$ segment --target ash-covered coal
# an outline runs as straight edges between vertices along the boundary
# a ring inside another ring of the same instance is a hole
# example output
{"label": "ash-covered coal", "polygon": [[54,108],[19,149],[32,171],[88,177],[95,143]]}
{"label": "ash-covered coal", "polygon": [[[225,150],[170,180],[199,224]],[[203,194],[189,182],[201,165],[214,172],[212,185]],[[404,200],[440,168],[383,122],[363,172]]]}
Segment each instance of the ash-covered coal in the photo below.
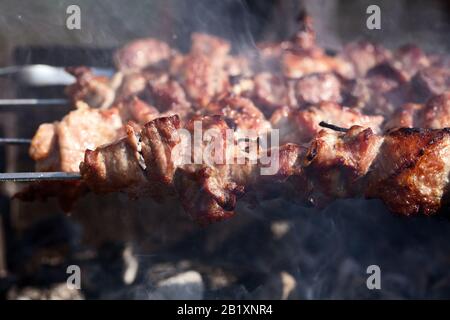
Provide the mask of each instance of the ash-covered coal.
{"label": "ash-covered coal", "polygon": [[[352,200],[335,202],[320,212],[314,209],[306,209],[277,199],[261,205],[258,209],[240,208],[240,215],[233,220],[197,230],[175,245],[161,245],[155,250],[148,252],[118,242],[98,249],[80,247],[69,251],[51,266],[47,258],[36,265],[40,272],[16,274],[16,279],[9,284],[8,296],[14,298],[46,298],[58,295],[48,290],[58,290],[64,282],[62,277],[68,264],[79,264],[83,273],[81,289],[77,297],[124,299],[286,299],[385,299],[446,298],[450,297],[450,225],[447,218],[403,217],[390,214],[380,201]],[[367,268],[370,264],[379,266],[381,273],[381,290],[369,290],[366,283],[368,277]],[[129,263],[130,259],[137,262],[138,269],[132,282],[126,283],[124,276],[129,268],[137,268]],[[44,283],[40,277],[45,274],[60,274],[52,278],[54,283]]]}

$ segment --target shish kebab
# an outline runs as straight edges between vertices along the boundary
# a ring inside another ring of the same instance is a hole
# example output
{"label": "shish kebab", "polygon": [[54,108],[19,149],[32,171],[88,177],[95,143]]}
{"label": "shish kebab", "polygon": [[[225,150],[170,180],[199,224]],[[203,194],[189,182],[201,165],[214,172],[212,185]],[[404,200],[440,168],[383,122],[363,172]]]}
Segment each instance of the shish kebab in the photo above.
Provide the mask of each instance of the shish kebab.
{"label": "shish kebab", "polygon": [[[96,193],[125,192],[132,197],[149,196],[157,199],[170,195],[178,196],[184,208],[197,222],[204,223],[221,220],[233,215],[237,199],[247,190],[260,189],[266,184],[280,183],[295,191],[296,199],[312,202],[317,205],[323,205],[333,199],[358,197],[381,198],[391,211],[407,215],[419,213],[434,214],[448,201],[450,162],[450,129],[394,129],[383,135],[374,134],[372,129],[354,126],[343,132],[322,130],[313,140],[308,148],[295,144],[285,144],[279,147],[279,167],[274,175],[265,176],[260,174],[261,164],[178,165],[172,151],[181,141],[177,131],[180,127],[180,118],[175,115],[156,119],[144,125],[142,131],[137,131],[131,126],[127,126],[127,136],[111,144],[86,151],[85,158],[80,166],[81,182]],[[221,131],[228,129],[226,122],[220,117],[204,117],[202,122]]]}
{"label": "shish kebab", "polygon": [[[228,56],[229,45],[221,39],[201,34],[194,35],[191,53],[184,57],[163,43],[153,39],[132,42],[117,53],[118,68],[121,72],[111,80],[92,76],[89,70],[81,68],[71,70],[78,82],[68,88],[68,93],[78,105],[78,110],[71,112],[59,125],[43,124],[33,140],[40,142],[32,144],[31,153],[36,161],[38,170],[47,171],[57,168],[69,173],[71,178],[77,178],[79,163],[85,158],[81,168],[82,184],[87,184],[95,191],[103,192],[109,189],[86,178],[87,172],[95,173],[89,166],[84,151],[115,140],[125,133],[130,139],[130,131],[137,135],[158,117],[173,118],[173,114],[181,115],[181,122],[189,124],[191,106],[198,106],[196,112],[202,115],[221,114],[225,120],[214,118],[220,128],[230,125],[238,129],[249,127],[259,130],[281,129],[282,142],[280,149],[281,160],[291,159],[282,150],[298,150],[287,153],[301,163],[287,179],[290,185],[292,180],[302,181],[298,198],[319,204],[335,197],[347,197],[359,195],[381,197],[393,211],[410,214],[420,211],[431,213],[437,210],[435,205],[422,205],[421,199],[414,208],[401,204],[397,209],[374,190],[372,172],[379,166],[373,158],[366,166],[358,162],[367,160],[362,153],[354,158],[345,152],[338,156],[334,168],[336,174],[320,164],[314,176],[310,171],[315,165],[309,164],[305,155],[320,155],[313,146],[327,135],[318,129],[319,121],[333,119],[333,128],[346,127],[342,136],[326,138],[337,143],[328,145],[335,152],[357,124],[370,129],[373,141],[385,146],[391,134],[380,135],[383,116],[365,116],[359,110],[340,107],[344,95],[347,99],[346,104],[364,95],[353,93],[356,88],[337,78],[331,71],[343,76],[349,71],[349,65],[343,59],[325,56],[315,44],[310,19],[306,18],[300,30],[292,41],[276,45],[261,46],[263,59],[280,61],[281,74],[289,81],[280,81],[277,75],[263,70],[254,75],[246,75],[245,61]],[[419,87],[432,94],[441,87],[429,82],[430,76],[425,74],[430,63],[418,48],[404,48],[391,60],[389,53],[369,45],[358,45],[347,49],[347,58],[354,63],[354,72],[365,77],[368,82],[369,96],[363,100],[365,108],[377,105],[376,113],[388,115],[395,101],[392,97],[402,96],[396,85],[419,82]],[[222,191],[230,186],[207,184],[215,190],[205,202],[204,209],[184,208],[196,219],[203,222],[220,219],[229,215],[238,195],[255,184],[247,166],[224,167],[245,178],[238,179],[233,175],[216,175],[224,170],[194,167],[194,174],[182,179],[188,185],[200,186],[202,182],[189,183],[200,169],[201,177],[206,172],[215,176],[204,181],[227,181],[230,177],[234,192]],[[415,120],[430,113],[428,104],[421,110],[420,106],[409,106],[384,127],[413,126],[440,128],[447,125],[426,119],[421,122]],[[178,190],[170,173],[159,172],[159,177],[164,177],[168,185],[160,185],[159,191],[168,189],[179,196],[184,204],[183,191]],[[142,93],[149,83],[151,97],[161,110],[153,110],[133,95]],[[413,134],[414,130],[398,129],[405,132],[406,142],[415,144],[417,135],[421,141],[436,131],[424,130]],[[340,181],[340,175],[357,176],[352,187],[346,188]],[[86,121],[94,127],[83,131],[87,136],[77,134],[76,126]],[[125,191],[133,195],[133,187],[125,186],[125,190],[116,185],[110,191]],[[237,83],[228,83],[227,79],[235,73],[239,75]],[[169,81],[166,71],[161,72],[161,62],[169,64]],[[326,180],[329,190],[320,191],[320,181]],[[83,103],[105,109],[100,111],[84,107]],[[279,175],[275,175],[261,180],[275,181]],[[242,97],[218,97],[224,93]],[[129,120],[135,121],[135,125],[122,126]],[[292,172],[290,162],[283,172]],[[174,166],[175,173],[187,169]],[[271,114],[270,124],[263,116]],[[205,122],[211,122],[211,117],[205,117]],[[302,145],[312,139],[312,143],[306,146]],[[383,65],[387,61],[392,61],[392,65]],[[416,192],[418,198],[424,198],[422,194]],[[346,158],[352,165],[349,170]],[[253,105],[253,100],[262,111]],[[162,181],[151,181],[158,185]],[[431,202],[436,203],[436,195]],[[55,131],[58,139],[55,143]]]}

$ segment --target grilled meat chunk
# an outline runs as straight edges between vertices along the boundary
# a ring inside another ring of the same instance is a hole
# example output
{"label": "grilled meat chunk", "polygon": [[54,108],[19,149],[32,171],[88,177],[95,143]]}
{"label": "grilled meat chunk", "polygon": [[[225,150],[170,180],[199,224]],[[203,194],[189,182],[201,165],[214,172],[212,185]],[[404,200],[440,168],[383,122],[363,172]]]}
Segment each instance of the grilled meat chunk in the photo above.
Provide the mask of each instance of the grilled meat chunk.
{"label": "grilled meat chunk", "polygon": [[403,46],[399,48],[395,51],[391,62],[392,66],[401,72],[405,78],[409,80],[420,70],[429,66],[430,62],[428,58],[424,52],[418,47],[414,45],[409,44]]}
{"label": "grilled meat chunk", "polygon": [[395,128],[411,128],[415,126],[420,123],[419,119],[418,119],[420,111],[423,109],[423,105],[411,103],[406,103],[408,104],[403,105],[400,109],[396,111],[384,125],[384,129],[388,130]]}
{"label": "grilled meat chunk", "polygon": [[261,107],[264,112],[269,115],[276,109],[283,106],[297,107],[297,103],[295,95],[295,86],[293,82],[282,77],[268,72],[263,72],[258,74],[254,78],[254,90],[253,99],[257,105]]}
{"label": "grilled meat chunk", "polygon": [[155,106],[157,106],[160,112],[171,112],[176,113],[183,117],[191,111],[191,105],[187,98],[184,90],[179,83],[173,80],[167,80],[160,81],[149,81],[148,85],[148,89],[150,98]]}
{"label": "grilled meat chunk", "polygon": [[430,66],[430,67],[419,70],[411,80],[410,85],[410,95],[412,100],[420,103],[424,102],[433,96],[441,94],[450,89],[450,68]]}
{"label": "grilled meat chunk", "polygon": [[229,83],[228,75],[223,68],[223,64],[212,60],[208,57],[204,55],[191,55],[185,58],[178,74],[178,79],[185,89],[190,99],[195,103],[202,107],[206,106],[213,98],[225,93],[228,87]]}
{"label": "grilled meat chunk", "polygon": [[322,121],[327,122],[342,127],[349,127],[355,125],[359,125],[365,127],[370,127],[375,132],[379,132],[380,126],[385,119],[381,116],[368,116],[355,109],[350,109],[331,102],[325,102],[316,106],[312,106],[306,109],[302,110],[287,108],[282,108],[273,113],[271,120],[272,127],[280,130],[280,139],[281,143],[302,143],[310,141],[319,131],[323,129],[319,124]]}
{"label": "grilled meat chunk", "polygon": [[307,184],[305,198],[311,203],[315,205],[321,206],[336,198],[347,198],[359,196],[365,187],[365,182],[364,178],[368,172],[375,158],[378,156],[379,148],[383,141],[382,137],[374,133],[372,129],[359,126],[353,126],[344,134],[340,134],[333,131],[321,130],[311,143],[303,163]]}
{"label": "grilled meat chunk", "polygon": [[118,110],[123,123],[128,123],[126,122],[132,121],[138,124],[143,125],[148,122],[156,118],[160,115],[159,111],[154,107],[146,103],[142,100],[135,96],[124,99],[113,106],[112,110],[116,109]]}
{"label": "grilled meat chunk", "polygon": [[377,65],[382,63],[390,59],[392,55],[391,52],[380,45],[375,44],[365,41],[361,41],[357,42],[353,42],[345,46],[344,50],[342,55],[343,59],[350,61],[353,67],[354,76],[359,77],[364,77],[369,70]]}
{"label": "grilled meat chunk", "polygon": [[366,196],[383,200],[391,211],[406,215],[416,214],[422,212],[428,215],[436,213],[442,206],[447,201],[450,169],[450,131],[446,129],[437,130],[417,129],[400,129],[387,133],[378,155],[369,175]]}
{"label": "grilled meat chunk", "polygon": [[281,64],[283,75],[288,78],[298,78],[313,73],[335,72],[343,76],[351,76],[352,69],[349,63],[338,57],[332,57],[325,54],[320,50],[312,50],[314,51],[302,52],[297,52],[289,51],[283,54]]}
{"label": "grilled meat chunk", "polygon": [[229,87],[229,77],[226,69],[226,65],[230,44],[219,38],[203,34],[193,34],[191,51],[186,57],[179,57],[173,61],[171,71],[179,81],[185,90],[190,99],[201,107],[204,107],[215,97],[225,93]]}
{"label": "grilled meat chunk", "polygon": [[114,80],[101,76],[95,76],[89,68],[85,67],[72,67],[67,69],[68,72],[75,76],[76,82],[65,89],[66,96],[67,95],[75,105],[77,101],[82,101],[86,103],[91,107],[96,108],[108,108],[114,101],[116,93],[115,94]]}
{"label": "grilled meat chunk", "polygon": [[79,164],[83,160],[85,150],[89,148],[94,148],[102,144],[107,143],[116,139],[122,126],[122,122],[117,110],[100,110],[83,107],[71,112],[60,121],[52,124],[42,124],[32,141],[30,149],[30,157],[36,161],[36,167],[38,171],[53,171],[78,172]]}
{"label": "grilled meat chunk", "polygon": [[435,96],[428,100],[426,104],[406,104],[395,113],[390,121],[385,124],[385,129],[400,128],[400,127],[411,128],[425,128],[438,129],[450,127],[450,92],[445,92],[445,93]]}
{"label": "grilled meat chunk", "polygon": [[297,81],[295,93],[296,93],[297,103],[301,106],[314,105],[326,101],[338,103],[342,103],[341,88],[341,84],[338,78],[333,73],[317,73],[304,76]]}
{"label": "grilled meat chunk", "polygon": [[375,136],[371,130],[353,126],[347,133],[337,133],[321,132],[313,142],[305,157],[305,170],[307,185],[305,197],[312,202],[322,206],[334,198],[345,198],[359,195],[371,198],[380,198],[392,212],[407,215],[422,213],[429,215],[437,212],[448,200],[450,165],[447,160],[450,155],[450,131],[446,129],[437,130],[427,129],[411,129],[403,128],[390,131],[384,136]]}
{"label": "grilled meat chunk", "polygon": [[[113,143],[86,151],[84,160],[79,167],[84,180],[91,189],[100,193],[118,191],[123,191],[134,197],[147,194],[157,197],[161,197],[161,192],[166,191],[161,187],[168,187],[171,183],[177,160],[173,157],[172,150],[180,141],[178,133],[180,122],[177,116],[158,118],[146,124],[140,132],[136,132],[132,126],[127,126],[127,136]],[[152,183],[148,183],[149,178]]]}
{"label": "grilled meat chunk", "polygon": [[208,114],[213,115],[222,115],[229,125],[229,126],[238,130],[252,130],[257,133],[263,133],[269,131],[271,128],[270,122],[267,121],[263,113],[254,105],[252,101],[246,98],[229,96],[230,97],[225,97],[217,101],[210,103],[205,109]]}
{"label": "grilled meat chunk", "polygon": [[407,80],[404,75],[391,65],[387,63],[381,64],[369,70],[365,78],[361,80],[361,85],[364,86],[367,94],[363,97],[367,99],[364,103],[364,110],[369,113],[379,114],[388,116],[407,101]]}
{"label": "grilled meat chunk", "polygon": [[170,58],[172,51],[170,47],[165,43],[156,39],[147,38],[133,41],[123,47],[116,52],[114,58],[117,69],[125,73],[142,70],[146,68],[157,64],[167,60]]}

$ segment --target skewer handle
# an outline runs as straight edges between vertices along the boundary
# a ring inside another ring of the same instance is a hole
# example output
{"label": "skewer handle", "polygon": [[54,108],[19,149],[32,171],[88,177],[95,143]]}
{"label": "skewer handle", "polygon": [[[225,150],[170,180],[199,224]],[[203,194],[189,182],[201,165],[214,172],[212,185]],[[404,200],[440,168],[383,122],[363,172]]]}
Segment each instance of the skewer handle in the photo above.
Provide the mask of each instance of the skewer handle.
{"label": "skewer handle", "polygon": [[0,145],[27,145],[31,143],[31,139],[17,138],[0,138]]}
{"label": "skewer handle", "polygon": [[44,105],[42,106],[48,105],[46,106],[55,105],[60,105],[64,106],[68,104],[68,100],[66,99],[0,99],[0,106],[31,106]]}
{"label": "skewer handle", "polygon": [[76,180],[81,179],[81,175],[79,173],[57,172],[19,172],[17,173],[0,173],[0,182],[10,181],[19,182],[43,181],[48,181],[69,180]]}

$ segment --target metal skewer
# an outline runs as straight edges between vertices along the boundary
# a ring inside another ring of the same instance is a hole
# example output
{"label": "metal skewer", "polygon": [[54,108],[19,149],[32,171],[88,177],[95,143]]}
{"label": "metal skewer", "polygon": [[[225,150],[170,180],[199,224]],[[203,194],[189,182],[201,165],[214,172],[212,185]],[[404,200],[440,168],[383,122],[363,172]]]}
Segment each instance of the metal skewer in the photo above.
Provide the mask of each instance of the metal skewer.
{"label": "metal skewer", "polygon": [[66,99],[0,99],[0,106],[28,106],[45,105],[49,106],[50,105],[66,105],[70,102]]}
{"label": "metal skewer", "polygon": [[328,122],[321,121],[319,124],[319,126],[330,129],[335,131],[342,132],[348,132],[349,130],[349,129],[341,127],[332,124],[326,123]]}
{"label": "metal skewer", "polygon": [[31,139],[17,138],[0,138],[0,145],[27,145],[31,143]]}
{"label": "metal skewer", "polygon": [[19,172],[15,173],[0,173],[0,182],[4,182],[8,181],[19,182],[44,181],[48,181],[71,180],[77,180],[81,179],[81,175],[79,173],[57,172]]}

